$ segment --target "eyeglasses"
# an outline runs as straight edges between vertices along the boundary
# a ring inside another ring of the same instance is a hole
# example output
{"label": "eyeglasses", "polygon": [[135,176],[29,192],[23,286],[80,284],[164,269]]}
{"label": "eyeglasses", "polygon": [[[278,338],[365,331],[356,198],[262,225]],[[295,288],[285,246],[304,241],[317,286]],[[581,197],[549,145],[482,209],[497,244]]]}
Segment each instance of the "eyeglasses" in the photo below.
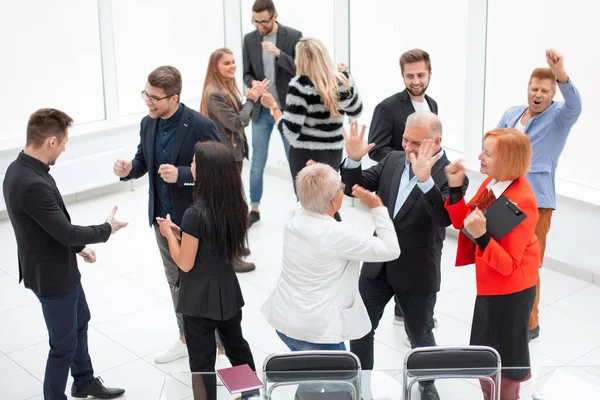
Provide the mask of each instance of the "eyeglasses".
{"label": "eyeglasses", "polygon": [[254,18],[251,19],[251,23],[256,26],[261,25],[259,26],[266,27],[271,22],[274,16],[274,14],[268,19],[270,20],[262,21],[258,21],[254,20]]}
{"label": "eyeglasses", "polygon": [[149,100],[154,106],[158,101],[171,97],[175,95],[168,95],[161,98],[158,98],[154,96],[148,95],[149,94],[145,91],[142,91],[141,93],[141,97],[144,101],[148,101]]}

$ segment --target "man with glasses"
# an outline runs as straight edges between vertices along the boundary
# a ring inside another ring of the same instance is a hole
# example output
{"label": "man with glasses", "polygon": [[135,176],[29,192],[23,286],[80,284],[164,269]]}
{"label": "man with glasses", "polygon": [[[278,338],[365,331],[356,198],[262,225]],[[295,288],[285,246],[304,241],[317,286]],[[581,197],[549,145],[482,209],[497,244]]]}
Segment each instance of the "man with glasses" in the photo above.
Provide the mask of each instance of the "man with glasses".
{"label": "man with glasses", "polygon": [[[247,87],[252,87],[267,78],[269,82],[269,91],[277,103],[279,109],[283,110],[290,80],[296,75],[295,56],[295,47],[302,36],[301,32],[285,26],[277,22],[278,14],[272,0],[256,0],[253,6],[253,16],[252,23],[256,26],[256,30],[245,35],[243,47],[244,75],[244,81]],[[250,193],[251,211],[249,217],[249,227],[260,219],[259,208],[263,190],[263,176],[268,154],[269,141],[275,122],[271,112],[257,101],[252,113],[252,153],[250,177]],[[289,142],[281,135],[287,157],[289,154]]]}
{"label": "man with glasses", "polygon": [[[210,119],[180,103],[182,80],[180,72],[173,66],[163,66],[151,71],[142,95],[150,114],[141,120],[140,141],[134,160],[117,160],[114,165],[114,173],[124,181],[139,178],[148,173],[150,190],[148,216],[150,225],[153,226],[174,306],[177,307],[179,269],[171,257],[166,239],[161,234],[155,218],[164,218],[169,214],[173,223],[179,226],[186,209],[192,205],[194,180],[191,171],[194,144],[200,141],[220,141],[215,124]],[[181,314],[176,314],[180,337],[173,346],[155,358],[155,363],[166,363],[187,356],[187,352]]]}

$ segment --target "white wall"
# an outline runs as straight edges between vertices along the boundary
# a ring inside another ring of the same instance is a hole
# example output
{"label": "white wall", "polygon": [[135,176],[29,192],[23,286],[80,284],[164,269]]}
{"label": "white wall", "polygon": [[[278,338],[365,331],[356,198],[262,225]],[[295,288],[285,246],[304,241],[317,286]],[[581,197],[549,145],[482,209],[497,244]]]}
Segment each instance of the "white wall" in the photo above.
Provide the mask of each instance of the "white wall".
{"label": "white wall", "polygon": [[80,123],[102,120],[104,116],[103,83],[98,20],[98,8],[95,1],[59,0],[54,2],[38,1],[17,1],[3,2],[0,14],[0,30],[2,57],[0,64],[0,75],[3,81],[0,99],[0,149],[17,139],[22,145],[28,117],[34,110],[44,107],[52,107],[68,110],[68,114]]}
{"label": "white wall", "polygon": [[430,53],[432,65],[432,76],[427,94],[438,102],[440,117],[443,123],[444,133],[443,142],[446,147],[462,151],[464,140],[465,71],[467,63],[467,32],[468,0],[428,0],[417,2],[406,0],[374,1],[350,0],[350,46],[351,70],[363,98],[365,110],[361,122],[370,125],[374,108],[381,101],[405,88],[400,72],[399,58],[404,51],[414,48],[420,48]]}
{"label": "white wall", "polygon": [[[584,155],[583,149],[594,149],[600,146],[600,137],[597,132],[599,119],[597,111],[600,107],[600,81],[596,67],[600,64],[600,54],[589,45],[600,36],[596,13],[592,12],[591,3],[584,0],[571,0],[567,3],[561,0],[492,0],[490,4],[488,23],[488,48],[485,115],[485,129],[495,128],[505,110],[515,105],[526,104],[527,86],[531,71],[537,67],[547,67],[544,51],[548,48],[555,48],[564,55],[565,69],[582,95],[583,113],[573,128],[559,163],[557,174],[559,179],[595,188],[600,190],[600,176],[597,172],[596,157]],[[555,100],[562,100],[559,90]]]}

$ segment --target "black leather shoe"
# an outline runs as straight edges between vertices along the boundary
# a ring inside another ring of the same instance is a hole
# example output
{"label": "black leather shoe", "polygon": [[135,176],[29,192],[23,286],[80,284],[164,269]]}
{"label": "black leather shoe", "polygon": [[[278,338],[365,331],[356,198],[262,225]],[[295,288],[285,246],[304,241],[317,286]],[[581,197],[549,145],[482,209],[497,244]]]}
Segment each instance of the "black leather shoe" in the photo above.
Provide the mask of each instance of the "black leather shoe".
{"label": "black leather shoe", "polygon": [[101,378],[97,376],[93,381],[83,388],[78,388],[72,385],[71,392],[71,396],[75,398],[86,398],[87,396],[91,396],[102,399],[111,399],[119,397],[125,393],[125,389],[115,388],[109,388],[105,387]]}
{"label": "black leather shoe", "polygon": [[539,324],[537,327],[529,331],[529,341],[538,337],[540,333],[540,329]]}
{"label": "black leather shoe", "polygon": [[249,229],[252,225],[260,220],[260,213],[256,211],[252,211],[249,213],[248,220],[248,227]]}
{"label": "black leather shoe", "polygon": [[436,388],[434,384],[428,384],[430,385],[420,386],[419,387],[420,392],[421,396],[421,400],[440,400],[440,398]]}

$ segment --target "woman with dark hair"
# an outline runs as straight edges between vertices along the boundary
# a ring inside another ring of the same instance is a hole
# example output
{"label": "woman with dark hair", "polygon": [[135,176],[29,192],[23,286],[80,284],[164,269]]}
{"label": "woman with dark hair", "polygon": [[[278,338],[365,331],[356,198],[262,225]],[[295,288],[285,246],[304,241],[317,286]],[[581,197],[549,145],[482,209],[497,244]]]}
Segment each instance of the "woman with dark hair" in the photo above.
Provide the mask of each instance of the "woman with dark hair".
{"label": "woman with dark hair", "polygon": [[[169,217],[158,220],[161,234],[167,238],[171,255],[180,269],[179,298],[177,313],[182,313],[191,372],[214,372],[215,358],[215,328],[221,338],[227,357],[233,366],[247,364],[255,371],[255,366],[249,345],[243,337],[241,328],[242,308],[244,302],[233,264],[235,260],[248,254],[247,231],[248,206],[245,198],[240,175],[232,152],[223,144],[216,142],[204,142],[196,144],[191,169],[195,180],[194,193],[194,204],[185,211],[180,229],[172,224]],[[215,374],[197,376],[193,379],[194,391],[206,389],[207,399],[216,399],[216,383]],[[178,240],[178,231],[181,236]]]}

